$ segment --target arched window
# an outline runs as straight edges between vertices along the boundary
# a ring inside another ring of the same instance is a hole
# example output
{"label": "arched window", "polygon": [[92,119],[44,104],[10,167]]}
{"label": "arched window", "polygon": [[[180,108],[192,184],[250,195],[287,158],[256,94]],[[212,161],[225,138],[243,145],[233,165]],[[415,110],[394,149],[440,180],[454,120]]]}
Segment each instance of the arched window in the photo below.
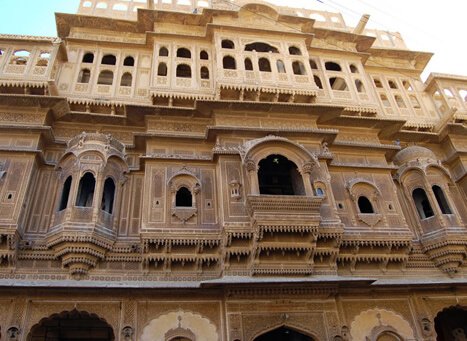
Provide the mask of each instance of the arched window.
{"label": "arched window", "polygon": [[203,79],[209,79],[209,69],[207,67],[203,66],[202,68],[201,66],[200,73],[200,78]]}
{"label": "arched window", "polygon": [[395,95],[394,98],[399,108],[406,108],[406,105],[404,101],[400,95]]}
{"label": "arched window", "polygon": [[332,77],[329,79],[329,83],[332,89],[334,90],[343,91],[347,91],[349,90],[346,82],[345,79],[344,79],[340,77]]}
{"label": "arched window", "polygon": [[365,214],[370,214],[375,213],[372,205],[370,201],[367,197],[363,196],[360,196],[358,199],[358,206],[360,213]]}
{"label": "arched window", "polygon": [[281,60],[277,60],[276,63],[278,73],[286,73],[285,65],[283,61]]}
{"label": "arched window", "polygon": [[161,62],[158,66],[158,70],[157,75],[160,76],[167,76],[167,67],[166,63]]}
{"label": "arched window", "polygon": [[305,67],[303,63],[299,61],[294,61],[292,64],[293,71],[295,75],[306,75],[306,72]]}
{"label": "arched window", "polygon": [[236,69],[236,63],[235,59],[231,56],[225,56],[223,59],[223,68],[226,69]]}
{"label": "arched window", "polygon": [[442,214],[452,214],[451,210],[448,203],[443,191],[440,186],[434,185],[432,188],[434,194],[437,201],[438,205],[442,212]]}
{"label": "arched window", "polygon": [[93,174],[88,172],[80,179],[77,198],[76,201],[76,206],[83,207],[92,207],[95,187],[96,182]]}
{"label": "arched window", "polygon": [[78,79],[78,83],[89,83],[90,79],[91,73],[89,69],[82,69],[79,74]]}
{"label": "arched window", "polygon": [[263,58],[259,58],[258,63],[259,70],[263,72],[271,72],[271,68],[269,60],[267,58],[261,57]]}
{"label": "arched window", "polygon": [[388,84],[391,89],[398,89],[398,87],[395,81],[391,80],[390,81],[389,79]]}
{"label": "arched window", "polygon": [[84,63],[93,63],[94,61],[94,54],[92,53],[88,53],[84,54],[82,61]]}
{"label": "arched window", "polygon": [[115,184],[112,178],[107,178],[104,183],[104,188],[102,197],[101,208],[104,211],[110,214],[114,213],[113,212],[113,209],[115,193]]}
{"label": "arched window", "polygon": [[207,52],[203,50],[203,51],[200,52],[200,59],[203,60],[208,60],[209,58],[209,56]]}
{"label": "arched window", "polygon": [[272,154],[259,162],[259,166],[258,177],[260,194],[281,195],[304,195],[304,187],[303,180],[294,163],[282,155]]}
{"label": "arched window", "polygon": [[178,64],[176,70],[176,77],[183,78],[191,78],[191,68],[189,65],[183,64]]}
{"label": "arched window", "polygon": [[292,55],[302,55],[301,51],[298,47],[294,46],[290,46],[288,50],[289,50],[289,54]]}
{"label": "arched window", "polygon": [[165,47],[161,47],[159,50],[159,56],[163,57],[167,57],[169,54],[169,52],[167,48]]}
{"label": "arched window", "polygon": [[380,94],[380,97],[381,101],[385,107],[391,107],[391,104],[387,96],[383,94]]}
{"label": "arched window", "polygon": [[253,69],[253,65],[252,62],[250,58],[245,58],[244,62],[245,70],[250,71],[254,70]]}
{"label": "arched window", "polygon": [[334,62],[330,62],[330,61],[325,63],[325,69],[329,71],[342,71],[342,70],[341,66],[338,63]]}
{"label": "arched window", "polygon": [[176,199],[175,206],[178,207],[192,207],[193,203],[192,193],[185,187],[180,187],[182,188],[179,188],[176,194]]}
{"label": "arched window", "polygon": [[319,89],[323,89],[322,81],[321,80],[319,76],[314,75],[313,77],[314,79],[315,84],[317,85]]}
{"label": "arched window", "polygon": [[309,62],[310,68],[313,69],[318,69],[318,67],[316,61],[312,59],[310,59]]}
{"label": "arched window", "polygon": [[354,64],[350,64],[349,68],[350,68],[351,73],[359,73],[359,71],[356,65]]}
{"label": "arched window", "polygon": [[186,48],[178,48],[177,51],[176,56],[180,58],[191,58],[191,51]]}
{"label": "arched window", "polygon": [[70,176],[69,176],[64,183],[62,191],[62,193],[59,208],[58,210],[60,211],[66,209],[68,204],[69,197],[71,186],[72,181],[72,177]]}
{"label": "arched window", "polygon": [[415,95],[410,95],[409,97],[413,108],[417,109],[421,109],[420,104],[418,100]]}
{"label": "arched window", "polygon": [[252,43],[245,45],[245,51],[268,52],[277,53],[279,52],[277,48],[266,43],[260,42],[255,42],[253,43]]}
{"label": "arched window", "polygon": [[363,82],[361,80],[357,79],[355,80],[355,84],[357,91],[357,92],[362,93],[366,92],[365,91],[365,88]]}
{"label": "arched window", "polygon": [[424,190],[420,188],[416,188],[412,193],[412,196],[417,210],[420,217],[420,219],[425,219],[433,216],[434,215],[433,210],[426,194]]}
{"label": "arched window", "polygon": [[233,42],[233,41],[227,39],[223,39],[221,43],[221,47],[227,49],[234,49],[235,47],[234,43]]}
{"label": "arched window", "polygon": [[116,57],[114,55],[110,54],[106,55],[104,55],[101,61],[101,64],[106,65],[116,65]]}
{"label": "arched window", "polygon": [[98,78],[97,84],[106,85],[112,85],[113,83],[113,72],[108,70],[101,71]]}
{"label": "arched window", "polygon": [[132,87],[132,74],[128,72],[127,72],[123,74],[121,79],[120,86]]}
{"label": "arched window", "polygon": [[131,56],[127,56],[124,60],[124,61],[123,65],[126,66],[134,66],[135,61],[133,57]]}
{"label": "arched window", "polygon": [[395,333],[387,331],[388,332],[384,332],[377,337],[376,341],[401,341],[401,340]]}

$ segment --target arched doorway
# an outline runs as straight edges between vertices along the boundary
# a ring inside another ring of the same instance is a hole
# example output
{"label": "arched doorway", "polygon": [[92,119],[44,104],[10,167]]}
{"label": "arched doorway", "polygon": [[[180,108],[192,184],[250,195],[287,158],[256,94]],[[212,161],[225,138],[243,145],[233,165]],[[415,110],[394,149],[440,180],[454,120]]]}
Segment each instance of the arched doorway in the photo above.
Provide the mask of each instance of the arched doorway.
{"label": "arched doorway", "polygon": [[452,307],[442,311],[436,316],[435,321],[435,328],[437,335],[437,341],[442,341],[463,340],[467,339],[467,310],[461,307]]}
{"label": "arched doorway", "polygon": [[29,341],[114,341],[115,337],[112,327],[105,321],[94,314],[75,310],[56,314],[42,320],[32,328],[27,339]]}
{"label": "arched doorway", "polygon": [[255,338],[254,341],[313,341],[315,340],[311,337],[289,328],[283,326],[275,329],[271,331],[265,333]]}
{"label": "arched doorway", "polygon": [[298,168],[296,164],[285,157],[277,154],[272,154],[259,162],[259,166],[258,175],[260,194],[281,195],[305,195],[303,180],[297,169]]}

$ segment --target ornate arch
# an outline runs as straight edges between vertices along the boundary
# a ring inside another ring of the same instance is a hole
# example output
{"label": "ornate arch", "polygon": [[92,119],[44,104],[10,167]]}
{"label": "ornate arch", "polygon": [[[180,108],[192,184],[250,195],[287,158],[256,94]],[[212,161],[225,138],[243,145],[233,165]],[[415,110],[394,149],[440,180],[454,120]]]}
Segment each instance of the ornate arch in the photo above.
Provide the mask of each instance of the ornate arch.
{"label": "ornate arch", "polygon": [[[362,312],[354,318],[350,325],[350,333],[353,340],[367,340],[368,337],[371,341],[376,340],[376,337],[386,330],[389,331],[394,332],[404,340],[415,340],[416,338],[412,327],[408,321],[400,314],[390,310],[375,308],[377,309],[370,309]],[[375,331],[380,334],[375,335]]]}
{"label": "ornate arch", "polygon": [[195,336],[196,340],[213,341],[219,341],[220,337],[218,332],[218,328],[208,318],[194,312],[178,310],[180,311],[172,311],[161,315],[147,323],[143,330],[139,340],[144,341],[166,341],[166,336],[177,330],[184,330],[186,335],[190,334]]}
{"label": "ornate arch", "polygon": [[253,341],[258,337],[269,332],[282,327],[288,328],[300,333],[308,336],[312,338],[312,340],[317,341],[319,340],[318,336],[314,333],[308,330],[304,330],[303,327],[296,325],[292,322],[288,322],[286,323],[278,323],[274,325],[258,330],[251,334],[252,336],[246,341]]}
{"label": "ornate arch", "polygon": [[258,163],[264,158],[272,154],[280,154],[296,164],[300,171],[311,172],[313,168],[319,168],[319,163],[317,157],[301,145],[286,138],[272,135],[268,135],[268,136],[246,142],[243,146],[241,154],[242,159],[245,165],[253,160],[255,166],[257,167]]}
{"label": "ornate arch", "polygon": [[83,311],[75,308],[71,310],[66,310],[59,313],[54,313],[48,316],[49,317],[44,317],[35,321],[31,321],[29,325],[33,326],[28,330],[27,341],[31,340],[33,330],[38,327],[42,324],[51,319],[65,317],[71,314],[87,315],[92,318],[95,318],[100,321],[104,323],[107,327],[111,329],[114,339],[116,339],[115,328],[117,327],[110,323],[104,318],[95,313],[90,313],[87,311]]}

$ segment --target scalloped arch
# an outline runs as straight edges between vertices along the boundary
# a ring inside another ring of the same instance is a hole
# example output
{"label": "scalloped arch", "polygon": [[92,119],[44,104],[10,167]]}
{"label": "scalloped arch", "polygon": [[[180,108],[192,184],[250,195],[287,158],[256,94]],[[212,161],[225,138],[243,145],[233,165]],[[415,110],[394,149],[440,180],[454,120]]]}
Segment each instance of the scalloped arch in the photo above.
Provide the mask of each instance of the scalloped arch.
{"label": "scalloped arch", "polygon": [[288,328],[312,338],[312,340],[319,340],[317,336],[312,332],[310,331],[306,331],[302,328],[293,324],[294,323],[279,323],[275,325],[274,325],[256,332],[250,339],[249,341],[253,341],[258,337],[264,334],[279,328],[283,327]]}
{"label": "scalloped arch", "polygon": [[165,341],[165,334],[170,330],[179,327],[184,328],[193,332],[197,340],[212,341],[219,341],[219,335],[216,327],[208,318],[196,313],[188,311],[172,311],[161,315],[147,323],[142,332],[140,339],[142,341]]}
{"label": "scalloped arch", "polygon": [[382,326],[386,326],[395,331],[405,339],[411,340],[412,339],[416,339],[412,328],[410,324],[402,315],[391,310],[381,309],[368,309],[370,310],[363,311],[353,319],[350,325],[350,333],[353,340],[365,340],[371,335],[375,328]]}

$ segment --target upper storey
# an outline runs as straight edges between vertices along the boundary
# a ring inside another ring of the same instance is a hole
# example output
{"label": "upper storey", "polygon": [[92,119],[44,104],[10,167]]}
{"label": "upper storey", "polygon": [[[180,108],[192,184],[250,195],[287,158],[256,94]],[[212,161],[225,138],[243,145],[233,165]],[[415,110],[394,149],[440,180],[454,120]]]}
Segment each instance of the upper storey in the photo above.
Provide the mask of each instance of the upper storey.
{"label": "upper storey", "polygon": [[[81,0],[79,5],[78,14],[130,20],[137,20],[138,13],[138,9],[153,9],[165,11],[173,11],[189,13],[199,13],[206,9],[238,11],[242,7],[250,2],[246,0],[237,0],[230,2],[219,0]],[[293,16],[301,18],[307,18],[315,20],[315,27],[320,28],[331,29],[348,32],[352,32],[355,29],[346,24],[342,15],[338,13],[308,9],[301,9],[282,6],[273,6],[282,15]],[[364,34],[375,38],[374,47],[383,48],[408,49],[399,33],[372,29],[365,29]],[[262,0],[253,2],[256,4],[263,4],[269,6],[272,5]]]}

